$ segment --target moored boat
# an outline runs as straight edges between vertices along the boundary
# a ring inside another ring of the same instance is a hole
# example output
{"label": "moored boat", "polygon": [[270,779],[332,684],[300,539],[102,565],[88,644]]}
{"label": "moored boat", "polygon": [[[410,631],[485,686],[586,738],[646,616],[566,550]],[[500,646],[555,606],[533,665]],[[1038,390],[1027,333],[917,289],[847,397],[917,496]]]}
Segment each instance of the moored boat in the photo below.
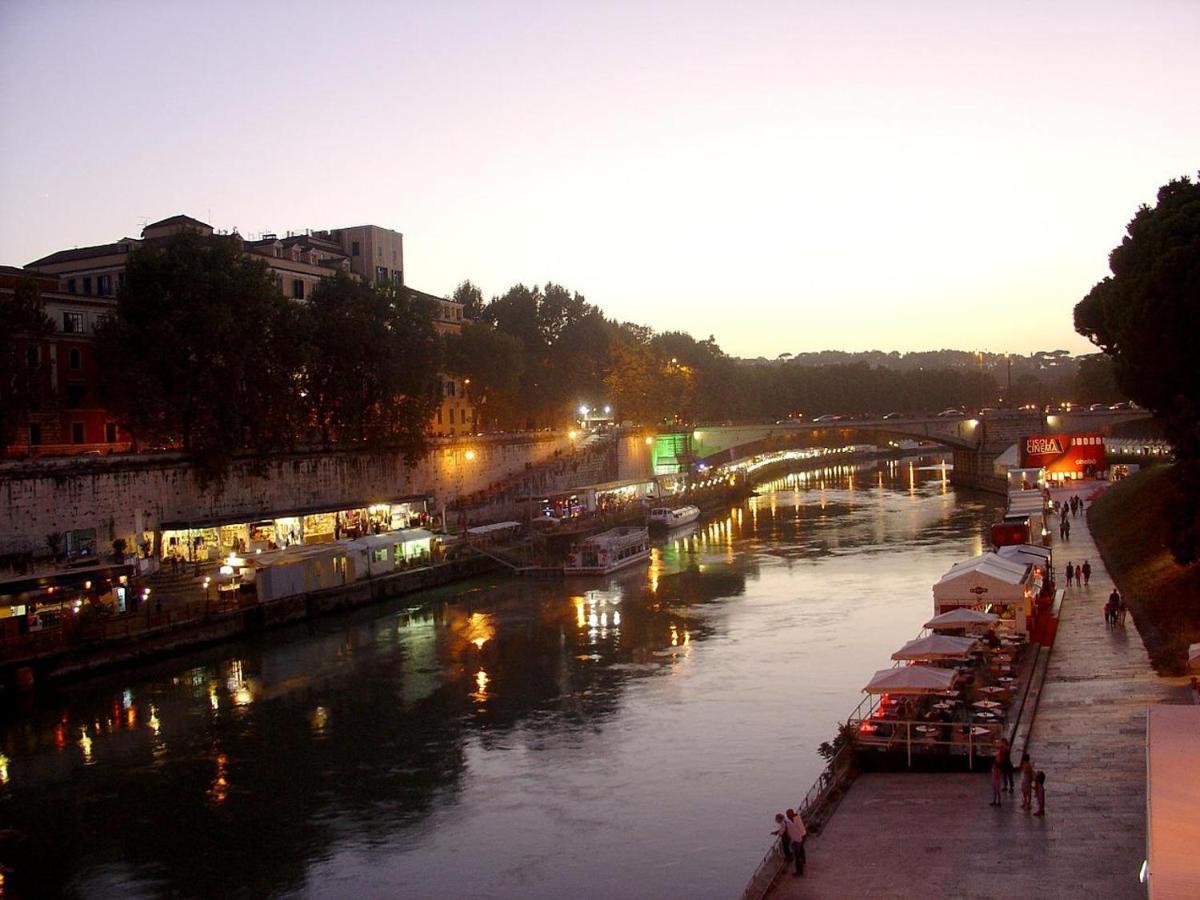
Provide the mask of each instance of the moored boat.
{"label": "moored boat", "polygon": [[662,507],[651,508],[647,517],[647,524],[652,529],[670,530],[693,522],[699,519],[701,512],[699,508],[693,505],[689,505],[678,508]]}
{"label": "moored boat", "polygon": [[606,574],[647,559],[651,553],[647,528],[631,527],[618,527],[587,538],[572,546],[563,568],[565,574]]}

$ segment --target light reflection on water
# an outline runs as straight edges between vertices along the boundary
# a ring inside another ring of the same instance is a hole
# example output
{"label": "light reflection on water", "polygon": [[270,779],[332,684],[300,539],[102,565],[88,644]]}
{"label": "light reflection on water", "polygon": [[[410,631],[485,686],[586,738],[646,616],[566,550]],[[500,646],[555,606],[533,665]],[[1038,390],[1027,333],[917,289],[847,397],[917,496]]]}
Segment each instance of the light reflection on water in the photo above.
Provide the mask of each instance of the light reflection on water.
{"label": "light reflection on water", "polygon": [[0,834],[0,859],[15,890],[41,894],[340,897],[347,894],[432,897],[729,896],[737,894],[763,850],[774,812],[797,801],[820,770],[816,747],[861,697],[860,688],[895,648],[915,634],[930,609],[930,585],[951,563],[979,551],[991,510],[977,498],[958,499],[939,473],[904,462],[793,475],[760,490],[761,495],[661,544],[647,565],[609,579],[481,581],[441,592],[427,608],[414,610],[411,598],[72,688],[8,716],[0,731],[0,818],[13,829]]}

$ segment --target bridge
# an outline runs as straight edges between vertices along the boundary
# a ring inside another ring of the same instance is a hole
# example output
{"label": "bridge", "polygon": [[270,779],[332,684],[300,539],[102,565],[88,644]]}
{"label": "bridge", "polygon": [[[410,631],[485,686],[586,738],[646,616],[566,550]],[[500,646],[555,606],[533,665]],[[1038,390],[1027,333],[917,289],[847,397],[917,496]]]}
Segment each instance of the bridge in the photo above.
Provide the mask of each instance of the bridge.
{"label": "bridge", "polygon": [[655,443],[652,462],[656,474],[684,471],[696,464],[713,466],[742,460],[764,452],[794,447],[839,446],[861,443],[885,445],[890,441],[917,441],[938,444],[954,453],[954,483],[981,485],[993,479],[993,460],[1023,436],[1039,434],[1112,434],[1117,427],[1127,423],[1150,420],[1150,413],[1143,410],[1083,410],[1046,414],[1035,411],[996,411],[977,418],[918,416],[898,418],[843,419],[835,422],[794,422],[724,426],[701,426],[659,434]]}

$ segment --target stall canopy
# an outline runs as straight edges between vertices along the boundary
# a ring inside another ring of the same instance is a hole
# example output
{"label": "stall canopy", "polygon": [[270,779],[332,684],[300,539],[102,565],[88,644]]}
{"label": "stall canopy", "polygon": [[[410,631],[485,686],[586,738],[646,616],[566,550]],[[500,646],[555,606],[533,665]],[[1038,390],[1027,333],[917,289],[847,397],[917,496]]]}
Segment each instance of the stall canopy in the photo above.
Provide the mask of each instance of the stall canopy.
{"label": "stall canopy", "polygon": [[995,551],[1001,558],[1021,564],[1032,564],[1048,570],[1052,552],[1048,548],[1027,544],[1017,544],[1000,547]]}
{"label": "stall canopy", "polygon": [[471,527],[467,529],[467,534],[478,536],[485,536],[503,532],[516,530],[522,528],[521,523],[514,521],[505,521],[484,525]]}
{"label": "stall canopy", "polygon": [[877,671],[863,691],[874,694],[884,693],[895,694],[927,694],[945,691],[951,689],[956,673],[952,670],[916,665],[899,667]]}
{"label": "stall canopy", "polygon": [[988,553],[955,565],[933,586],[934,606],[940,609],[958,606],[972,606],[980,604],[1025,606],[1030,570],[1029,565],[1006,559],[995,553]]}
{"label": "stall canopy", "polygon": [[1200,671],[1200,642],[1190,645],[1188,652],[1188,668],[1192,671]]}
{"label": "stall canopy", "polygon": [[924,627],[932,629],[955,629],[971,627],[992,625],[998,621],[998,616],[967,608],[958,608],[937,616],[925,623]]}
{"label": "stall canopy", "polygon": [[975,638],[957,637],[935,634],[907,642],[900,650],[892,654],[891,658],[897,660],[918,660],[961,659],[966,657],[977,642]]}

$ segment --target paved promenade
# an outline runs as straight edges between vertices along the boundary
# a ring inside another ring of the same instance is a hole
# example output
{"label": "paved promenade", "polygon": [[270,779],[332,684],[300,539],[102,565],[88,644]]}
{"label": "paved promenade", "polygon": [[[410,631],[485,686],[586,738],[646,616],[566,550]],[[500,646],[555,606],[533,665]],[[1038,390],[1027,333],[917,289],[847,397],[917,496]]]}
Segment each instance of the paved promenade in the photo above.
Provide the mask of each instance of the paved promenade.
{"label": "paved promenade", "polygon": [[[1106,630],[1101,609],[1113,587],[1082,515],[1071,519],[1071,539],[1055,543],[1055,566],[1061,577],[1067,563],[1089,559],[1093,572],[1089,588],[1069,588],[1028,748],[1035,767],[1046,772],[1046,816],[1040,820],[1019,809],[1019,792],[998,809],[990,807],[990,778],[983,774],[868,774],[857,780],[821,835],[809,839],[806,876],[782,875],[772,898],[857,898],[958,897],[969,898],[1138,898],[1146,896],[1137,876],[1145,854],[1145,707],[1158,702],[1188,702],[1184,679],[1157,678],[1131,618],[1115,631]],[[1058,535],[1057,518],[1049,526]]]}

